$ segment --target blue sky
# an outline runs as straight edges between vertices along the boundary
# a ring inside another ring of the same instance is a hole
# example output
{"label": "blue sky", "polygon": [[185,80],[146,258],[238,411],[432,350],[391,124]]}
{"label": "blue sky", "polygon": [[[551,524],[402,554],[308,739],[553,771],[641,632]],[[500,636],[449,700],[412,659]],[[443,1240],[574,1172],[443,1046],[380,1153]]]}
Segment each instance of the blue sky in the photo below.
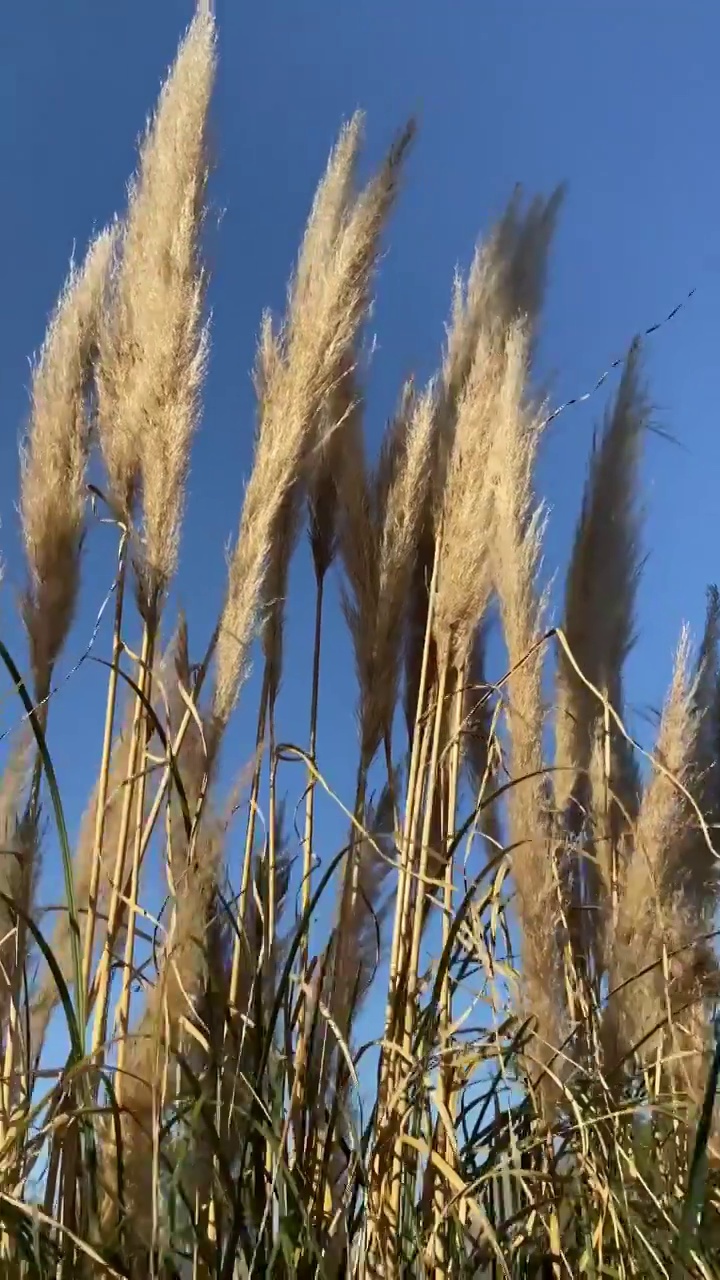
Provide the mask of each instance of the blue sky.
{"label": "blue sky", "polygon": [[[647,371],[658,423],[680,443],[649,437],[644,465],[647,561],[641,591],[639,641],[628,668],[629,700],[636,714],[661,702],[681,621],[701,625],[706,584],[720,576],[717,481],[720,465],[716,380],[720,302],[720,171],[716,163],[720,10],[714,0],[604,0],[445,0],[364,0],[360,3],[218,0],[221,68],[213,113],[216,154],[209,241],[213,343],[204,419],[195,447],[179,588],[198,651],[211,631],[225,588],[224,546],[235,531],[254,427],[250,369],[262,307],[279,308],[316,182],[341,121],[360,105],[367,111],[368,161],[375,162],[407,115],[416,112],[421,128],[381,269],[373,325],[378,341],[369,391],[368,432],[375,443],[405,375],[429,376],[437,362],[455,263],[468,265],[477,235],[490,225],[518,180],[531,193],[567,181],[568,193],[555,246],[539,360],[555,403],[587,389],[630,339],[697,287],[693,302],[647,344]],[[23,582],[15,510],[18,440],[27,411],[28,359],[38,344],[71,255],[123,205],[125,183],[133,168],[135,141],[193,8],[189,0],[25,0],[6,9],[0,46],[0,150],[4,195],[0,205],[0,515],[0,548],[7,568],[0,611],[4,633],[17,646],[13,592]],[[604,408],[605,393],[556,420],[545,444],[537,483],[551,507],[545,569],[562,569],[576,516],[592,431]],[[73,825],[92,781],[91,768],[100,732],[99,673],[86,669],[58,697],[51,738]],[[352,710],[347,698],[351,659],[341,622],[330,623],[321,733],[331,780],[348,791],[354,765]],[[112,542],[107,530],[92,530],[79,621],[67,658],[80,655],[112,577]],[[288,642],[299,661],[310,648],[308,558],[301,556],[294,576]],[[289,677],[283,693],[284,736],[303,738],[308,690]],[[251,689],[234,744],[240,758],[250,740],[255,712]],[[12,708],[3,703],[3,728],[12,722]]]}

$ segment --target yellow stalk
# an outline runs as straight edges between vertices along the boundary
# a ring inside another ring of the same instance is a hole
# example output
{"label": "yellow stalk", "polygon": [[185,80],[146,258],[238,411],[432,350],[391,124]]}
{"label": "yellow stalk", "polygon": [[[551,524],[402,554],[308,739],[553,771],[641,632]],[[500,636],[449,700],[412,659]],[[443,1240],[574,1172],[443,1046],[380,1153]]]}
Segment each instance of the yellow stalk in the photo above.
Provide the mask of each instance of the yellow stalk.
{"label": "yellow stalk", "polygon": [[[112,948],[124,905],[122,900],[125,883],[125,865],[144,720],[144,712],[140,698],[136,697],[121,820],[103,950],[100,958],[95,984],[96,999],[92,1043],[92,1055],[97,1057],[105,1040],[107,1007],[112,959]],[[140,689],[144,687],[144,674],[150,647],[150,639],[148,628],[144,627],[137,682]]]}
{"label": "yellow stalk", "polygon": [[[317,745],[317,723],[319,696],[322,620],[324,593],[324,574],[317,577],[312,679],[309,741],[308,750],[310,760],[315,764]],[[303,843],[303,872],[301,902],[303,916],[308,911],[311,898],[311,886],[313,847],[315,780],[314,774],[309,771],[305,803],[305,819]],[[302,976],[307,973],[309,950],[309,924],[304,932],[300,949],[299,971]]]}
{"label": "yellow stalk", "polygon": [[268,824],[268,873],[266,917],[264,951],[266,963],[269,963],[275,938],[277,905],[276,898],[276,868],[277,860],[276,837],[276,770],[275,747],[275,703],[276,691],[273,690],[269,699],[268,728],[268,751],[270,768],[269,779]]}
{"label": "yellow stalk", "polygon": [[[461,754],[461,736],[463,713],[463,696],[467,678],[467,664],[455,669],[455,688],[454,692],[450,751],[447,763],[447,799],[445,829],[447,856],[444,881],[442,927],[442,944],[444,952],[449,940],[453,909],[454,869],[454,856],[449,853],[455,834]],[[449,964],[441,987],[439,1027],[441,1051],[439,1088],[440,1100],[440,1122],[437,1128],[437,1149],[448,1164],[453,1162],[453,1136],[445,1131],[445,1117],[455,1123],[455,1116],[450,1031],[452,1024],[452,1001]],[[446,1253],[443,1227],[446,1226],[446,1183],[438,1171],[434,1169],[434,1206],[435,1226],[433,1236],[436,1280],[444,1280]]]}
{"label": "yellow stalk", "polygon": [[437,691],[430,761],[426,781],[419,867],[415,893],[413,926],[408,975],[410,984],[406,1012],[404,1046],[406,1053],[410,1050],[417,995],[417,983],[421,937],[423,921],[423,905],[426,889],[427,870],[435,791],[437,781],[440,744],[448,669],[447,657],[439,662]]}
{"label": "yellow stalk", "polygon": [[[418,968],[423,916],[423,909],[436,779],[437,775],[448,663],[443,658],[438,669],[438,681],[429,766],[426,775],[423,818],[419,864],[415,889],[413,929],[407,969],[407,998],[404,1023],[403,1052],[399,1060],[399,1071],[407,1070],[404,1064],[409,1060],[418,994]],[[395,1142],[390,1190],[390,1229],[395,1232],[399,1226],[402,1162],[402,1134],[398,1133]],[[402,1112],[404,1093],[401,1089],[397,1111]]]}
{"label": "yellow stalk", "polygon": [[400,862],[394,924],[391,947],[389,985],[385,1024],[385,1041],[391,1040],[391,1030],[395,1015],[395,1002],[397,982],[402,969],[402,956],[405,939],[405,925],[408,915],[412,878],[411,861],[415,843],[414,836],[429,744],[428,726],[423,714],[427,690],[433,607],[437,580],[438,555],[434,559],[432,578],[429,591],[429,604],[417,701],[414,716],[413,737],[405,806],[404,826],[400,848]]}
{"label": "yellow stalk", "polygon": [[108,682],[105,721],[96,810],[91,872],[82,961],[82,978],[84,990],[88,992],[97,917],[97,904],[106,816],[111,755],[118,682],[118,671],[123,649],[121,632],[126,572],[126,561],[125,534],[123,534],[120,552],[116,594],[111,667]]}
{"label": "yellow stalk", "polygon": [[[128,915],[127,921],[122,985],[117,1007],[118,1011],[117,1020],[119,1032],[117,1071],[117,1095],[119,1104],[123,1091],[125,1062],[129,1029],[130,999],[134,966],[134,953],[141,859],[142,832],[147,783],[147,774],[145,753],[150,730],[146,712],[141,717],[139,738],[145,733],[145,740],[142,744],[141,767],[136,789],[136,823],[130,884],[127,909]],[[151,699],[155,629],[146,624],[144,628],[139,686],[147,703]]]}

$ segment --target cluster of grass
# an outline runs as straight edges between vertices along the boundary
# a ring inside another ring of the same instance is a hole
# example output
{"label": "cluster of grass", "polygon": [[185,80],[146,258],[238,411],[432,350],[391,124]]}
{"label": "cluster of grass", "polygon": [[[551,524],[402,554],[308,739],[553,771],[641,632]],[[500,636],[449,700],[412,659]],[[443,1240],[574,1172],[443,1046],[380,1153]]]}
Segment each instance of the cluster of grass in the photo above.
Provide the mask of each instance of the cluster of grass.
{"label": "cluster of grass", "polygon": [[[217,627],[191,659],[186,623],[170,611],[188,463],[208,356],[201,247],[207,174],[206,121],[215,64],[215,22],[202,6],[183,41],[143,140],[125,214],[94,242],[63,290],[33,371],[31,415],[22,456],[19,511],[27,563],[25,676],[2,643],[0,653],[25,712],[0,784],[3,855],[0,871],[0,1266],[7,1277],[434,1277],[710,1277],[720,1242],[720,1148],[712,1112],[720,1065],[711,1016],[719,983],[713,940],[718,881],[713,838],[720,802],[720,603],[712,592],[699,654],[682,635],[654,750],[645,755],[623,727],[623,665],[631,642],[639,567],[638,460],[650,413],[636,343],[592,457],[566,583],[562,626],[551,628],[537,580],[545,519],[532,480],[548,413],[533,391],[532,354],[559,194],[523,206],[515,197],[455,288],[438,374],[427,386],[405,385],[374,465],[364,457],[362,341],[378,255],[413,134],[408,127],[366,186],[357,180],[361,119],[343,128],[316,193],[281,322],[264,316],[256,358],[257,426],[253,459]],[[53,675],[74,621],[91,465],[103,469],[92,499],[117,533],[118,562],[104,732],[92,798],[72,848],[53,769]],[[337,573],[356,662],[357,782],[344,847],[319,859],[315,802],[327,788],[317,714],[323,693],[326,586]],[[312,669],[284,673],[309,695],[306,741],[288,746],[277,718],[288,572],[301,537],[309,536],[316,587]],[[262,675],[256,730],[257,754],[229,797],[218,781],[224,741],[256,646]],[[52,817],[65,883],[65,908],[49,917],[37,900],[41,808]],[[284,773],[292,765],[307,777],[294,839],[283,828]],[[486,628],[499,618],[504,658],[492,674]],[[358,1029],[377,1014],[373,1064]],[[52,1066],[47,1029],[68,1048],[61,1067]]]}

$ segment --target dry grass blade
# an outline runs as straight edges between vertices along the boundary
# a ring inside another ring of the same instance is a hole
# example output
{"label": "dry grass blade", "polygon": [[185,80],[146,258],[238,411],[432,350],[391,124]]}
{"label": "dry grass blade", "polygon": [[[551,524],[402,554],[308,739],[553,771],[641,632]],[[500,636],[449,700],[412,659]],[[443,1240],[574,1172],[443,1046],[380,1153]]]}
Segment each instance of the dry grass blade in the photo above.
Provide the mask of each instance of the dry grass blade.
{"label": "dry grass blade", "polygon": [[548,253],[563,195],[563,189],[559,187],[547,201],[537,196],[523,215],[520,208],[521,190],[517,188],[505,212],[485,243],[478,246],[466,282],[456,273],[447,344],[442,373],[445,407],[452,414],[462,392],[475,359],[478,342],[483,331],[501,333],[515,320],[524,319],[531,341],[544,297]]}
{"label": "dry grass blade", "polygon": [[435,426],[435,392],[432,386],[418,397],[407,387],[397,417],[390,426],[376,474],[368,478],[362,451],[359,415],[352,415],[340,480],[341,522],[341,547],[348,585],[343,602],[354,646],[360,689],[361,760],[367,768],[385,735],[390,733],[397,698],[407,597],[411,583],[419,531],[429,485],[432,443]]}
{"label": "dry grass blade", "polygon": [[[663,950],[673,951],[685,904],[679,899],[675,859],[677,847],[683,843],[688,820],[687,803],[678,783],[685,788],[692,784],[698,724],[694,711],[695,683],[689,672],[689,635],[684,630],[678,646],[670,689],[664,706],[655,750],[664,770],[655,771],[645,787],[635,828],[632,854],[621,883],[613,961],[613,986],[627,983],[614,1000],[619,1009],[617,1019],[622,1027],[620,1046],[622,1053],[640,1041],[657,1022],[663,1023],[667,1010],[663,985]],[[658,968],[638,980],[635,976],[655,962]],[[691,958],[680,957],[678,963],[683,967]],[[611,1003],[610,1018],[617,1017]]]}

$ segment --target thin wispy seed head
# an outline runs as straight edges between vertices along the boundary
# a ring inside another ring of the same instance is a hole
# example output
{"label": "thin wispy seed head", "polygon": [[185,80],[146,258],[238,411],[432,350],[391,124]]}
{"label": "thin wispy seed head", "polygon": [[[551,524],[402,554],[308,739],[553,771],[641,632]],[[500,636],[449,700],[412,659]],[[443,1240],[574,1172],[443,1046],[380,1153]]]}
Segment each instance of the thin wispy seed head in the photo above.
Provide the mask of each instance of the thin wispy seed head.
{"label": "thin wispy seed head", "polygon": [[[640,571],[637,484],[642,437],[649,419],[649,404],[642,384],[639,346],[635,344],[629,353],[615,403],[592,461],[566,583],[564,628],[570,649],[583,675],[596,687],[605,690],[614,709],[622,715],[622,670],[634,637],[634,610]],[[563,655],[559,660],[556,727],[558,772],[555,777],[556,807],[564,812],[576,779],[571,764],[580,772],[588,769],[596,721],[602,710],[595,696],[580,679]]]}
{"label": "thin wispy seed head", "polygon": [[[380,235],[396,194],[400,165],[409,140],[406,136],[392,151],[380,173],[355,200],[344,218],[325,217],[325,192],[339,186],[344,192],[348,179],[338,177],[335,169],[349,170],[356,146],[335,148],[312,211],[290,295],[287,321],[273,340],[278,348],[272,360],[265,359],[254,464],[245,496],[236,546],[230,562],[227,595],[218,634],[213,715],[218,727],[225,725],[236,703],[250,645],[256,631],[266,572],[278,530],[278,522],[291,489],[315,464],[323,406],[344,376],[369,302],[370,281],[379,249]],[[267,323],[263,329],[263,348],[271,339]],[[327,196],[327,203],[335,209],[338,200]]]}
{"label": "thin wispy seed head", "polygon": [[378,745],[381,733],[389,732],[397,698],[405,617],[417,546],[431,474],[431,457],[435,424],[435,387],[431,384],[422,395],[415,397],[409,388],[405,388],[399,413],[400,435],[398,443],[400,453],[385,499],[379,551],[378,604],[374,628],[374,654],[375,676],[374,687],[368,690],[366,701],[365,749],[367,755]]}
{"label": "thin wispy seed head", "polygon": [[678,893],[677,856],[684,844],[688,821],[688,807],[680,788],[691,784],[699,725],[694,710],[696,681],[689,672],[689,632],[684,628],[678,645],[670,687],[662,714],[654,753],[664,768],[655,769],[645,788],[635,828],[632,852],[623,875],[615,937],[613,986],[628,982],[615,999],[625,1027],[625,1040],[628,1045],[641,1036],[665,1010],[660,971],[653,971],[638,980],[637,975],[654,961],[659,962],[664,944],[671,950],[682,928],[683,904]]}
{"label": "thin wispy seed head", "polygon": [[142,491],[142,543],[137,556],[141,600],[146,608],[165,588],[175,571],[190,442],[198,420],[200,391],[207,357],[207,332],[202,319],[205,278],[199,252],[207,174],[206,123],[215,70],[215,26],[209,13],[199,13],[188,30],[142,143],[138,172],[130,187],[129,204],[114,275],[112,307],[101,335],[98,386],[100,440],[112,496],[122,518],[129,521],[139,487]]}
{"label": "thin wispy seed head", "polygon": [[21,454],[20,517],[30,579],[23,603],[23,616],[30,643],[31,661],[37,697],[41,700],[48,692],[52,670],[71,626],[79,587],[79,567],[86,498],[85,473],[89,447],[88,389],[99,318],[114,239],[113,232],[104,232],[92,243],[82,268],[73,267],[55,311],[33,372],[30,422]]}
{"label": "thin wispy seed head", "polygon": [[547,201],[537,198],[524,215],[520,211],[518,190],[488,240],[477,248],[467,280],[456,274],[439,394],[436,523],[443,530],[436,616],[436,637],[441,648],[453,646],[455,660],[462,663],[469,653],[476,628],[489,601],[490,587],[486,554],[489,516],[485,481],[490,441],[496,432],[495,417],[508,374],[508,336],[520,322],[524,336],[524,362],[529,366],[533,335],[542,301],[548,249],[560,201],[560,192]]}

